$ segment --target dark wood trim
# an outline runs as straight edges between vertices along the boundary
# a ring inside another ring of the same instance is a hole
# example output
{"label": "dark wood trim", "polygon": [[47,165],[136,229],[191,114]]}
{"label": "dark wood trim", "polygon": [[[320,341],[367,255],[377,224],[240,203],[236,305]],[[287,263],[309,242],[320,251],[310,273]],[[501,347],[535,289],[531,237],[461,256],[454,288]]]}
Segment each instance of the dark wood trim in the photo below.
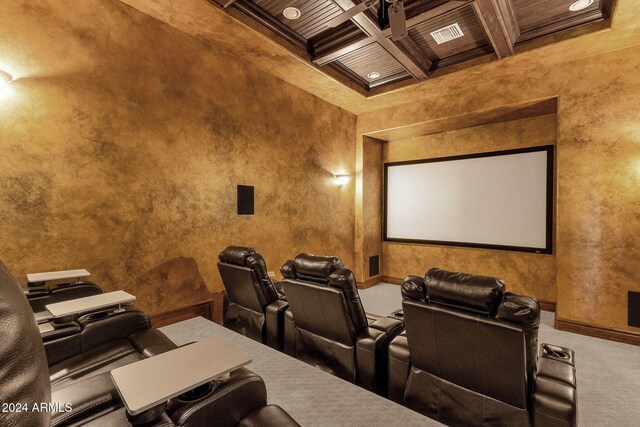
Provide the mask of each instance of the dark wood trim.
{"label": "dark wood trim", "polygon": [[552,312],[556,313],[556,302],[552,301],[540,300],[538,300],[539,305],[541,310]]}
{"label": "dark wood trim", "polygon": [[406,80],[413,78],[409,74],[405,72],[400,72],[402,73],[392,75],[375,81],[369,84],[369,89],[371,89],[385,85]]}
{"label": "dark wood trim", "polygon": [[[486,249],[526,252],[542,254],[552,254],[553,250],[553,193],[554,185],[553,178],[555,145],[541,146],[462,155],[384,163],[383,204],[383,241],[404,243],[467,247]],[[544,248],[538,248],[463,242],[431,240],[396,238],[390,238],[387,234],[388,190],[388,167],[407,165],[471,159],[535,152],[547,151],[547,190],[546,244]]]}
{"label": "dark wood trim", "polygon": [[350,69],[344,66],[338,62],[331,62],[326,65],[325,68],[328,67],[345,77],[352,80],[366,91],[369,87],[369,83],[360,76],[354,72]]}
{"label": "dark wood trim", "polygon": [[213,314],[211,320],[218,324],[223,325],[224,319],[225,302],[226,292],[222,291],[223,292],[216,292],[212,293],[213,300],[212,304]]}
{"label": "dark wood trim", "polygon": [[566,30],[574,30],[581,25],[593,24],[606,19],[602,11],[597,9],[592,11],[559,21],[557,21],[545,26],[535,28],[522,32],[516,40],[516,44],[518,44],[551,34],[555,35],[560,32]]}
{"label": "dark wood trim", "polygon": [[333,61],[334,61],[343,56],[368,45],[376,42],[359,31],[359,36],[353,39],[346,39],[343,43],[335,45],[330,48],[324,48],[322,45],[318,47],[313,57],[313,62],[317,65],[321,66]]}
{"label": "dark wood trim", "polygon": [[389,276],[382,276],[382,282],[396,285],[401,285],[403,281],[403,279]]}
{"label": "dark wood trim", "polygon": [[267,13],[252,2],[247,0],[238,0],[232,5],[237,9],[244,13],[270,30],[273,31],[290,43],[308,52],[308,45],[306,40]]}
{"label": "dark wood trim", "polygon": [[164,326],[184,320],[190,319],[196,317],[201,316],[209,320],[213,320],[213,299],[209,299],[194,304],[175,309],[160,313],[154,314],[149,316],[153,327],[156,328]]}
{"label": "dark wood trim", "polygon": [[428,71],[431,68],[432,62],[422,51],[416,43],[411,37],[407,36],[408,37],[403,38],[398,41],[393,42],[399,49],[404,51],[409,56],[416,59],[420,60],[420,63],[423,68]]}
{"label": "dark wood trim", "polygon": [[361,282],[358,282],[358,288],[361,289],[366,289],[383,282],[383,278],[380,274],[375,276],[371,277]]}
{"label": "dark wood trim", "polygon": [[234,4],[237,0],[227,0],[223,5],[224,8],[227,8]]}
{"label": "dark wood trim", "polygon": [[485,33],[499,59],[513,54],[515,42],[520,34],[519,26],[510,0],[475,0],[473,4],[473,8],[479,21],[484,29]]}
{"label": "dark wood trim", "polygon": [[[408,52],[400,48],[393,42],[384,36],[376,21],[369,15],[365,13],[359,13],[351,19],[355,24],[376,41],[390,54],[415,78],[422,81],[428,77],[428,68],[423,67],[424,59],[422,56],[418,58],[414,57]],[[334,0],[334,2],[344,10],[347,10],[357,5],[353,0]]]}
{"label": "dark wood trim", "polygon": [[613,15],[614,11],[614,9],[618,3],[613,0],[601,0],[601,8],[604,19],[610,20]]}
{"label": "dark wood trim", "polygon": [[477,58],[484,55],[493,55],[494,51],[490,45],[479,46],[479,47],[444,58],[434,63],[434,69],[440,69],[465,62],[469,60]]}
{"label": "dark wood trim", "polygon": [[[406,25],[407,29],[411,29],[417,25],[441,15],[445,14],[470,5],[473,1],[469,0],[451,0],[434,7],[432,6],[433,1],[425,3],[430,9],[406,19]],[[388,27],[382,30],[382,34],[386,37],[391,37],[391,29]],[[411,12],[407,6],[406,11],[407,15]]]}
{"label": "dark wood trim", "polygon": [[608,327],[600,326],[572,320],[556,318],[555,325],[556,329],[599,338],[635,345],[640,345],[640,332],[631,331]]}

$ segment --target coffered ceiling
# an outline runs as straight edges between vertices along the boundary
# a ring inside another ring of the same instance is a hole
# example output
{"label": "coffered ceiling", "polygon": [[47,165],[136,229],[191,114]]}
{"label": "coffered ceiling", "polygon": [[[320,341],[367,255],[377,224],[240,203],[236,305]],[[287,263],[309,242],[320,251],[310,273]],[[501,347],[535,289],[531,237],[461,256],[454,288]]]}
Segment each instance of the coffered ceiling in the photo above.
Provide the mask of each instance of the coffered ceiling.
{"label": "coffered ceiling", "polygon": [[572,61],[591,56],[595,62],[598,55],[640,44],[640,23],[637,12],[640,8],[640,0],[616,0],[612,18],[514,44],[514,55],[498,60],[495,54],[485,55],[454,65],[430,71],[428,78],[417,82],[411,79],[367,90],[331,67],[315,64],[308,51],[284,38],[235,7],[225,7],[209,0],[118,0],[202,41],[212,47],[212,54],[226,54],[238,57],[274,76],[355,114],[362,114],[373,111],[418,102],[427,97],[439,96],[448,97],[462,90],[472,90],[475,85],[492,83],[498,90],[502,80],[518,75],[544,72],[555,67],[570,67]]}
{"label": "coffered ceiling", "polygon": [[[610,18],[615,0],[478,0],[404,0],[407,33],[405,37],[394,40],[386,13],[390,0],[370,0],[372,6],[332,29],[331,21],[361,4],[361,0],[209,0],[223,7],[237,10],[297,48],[290,51],[326,70],[331,70],[368,92],[400,82],[408,84],[431,78],[436,71],[458,70],[478,63],[471,60],[483,57],[487,60],[504,58],[514,54],[516,46],[524,45],[538,39],[581,28],[581,35],[590,24],[592,30],[601,29],[596,25]],[[288,18],[283,12],[291,7],[298,17]]]}

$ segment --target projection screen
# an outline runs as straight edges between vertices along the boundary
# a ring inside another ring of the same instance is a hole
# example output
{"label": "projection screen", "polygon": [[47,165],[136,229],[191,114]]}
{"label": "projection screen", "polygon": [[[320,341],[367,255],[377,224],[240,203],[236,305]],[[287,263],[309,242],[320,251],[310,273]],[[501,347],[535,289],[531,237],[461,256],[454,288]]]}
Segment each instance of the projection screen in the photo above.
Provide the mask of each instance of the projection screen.
{"label": "projection screen", "polygon": [[552,253],[553,185],[553,146],[531,148],[404,162],[385,163],[384,237],[386,241],[440,244],[501,249],[543,253]]}

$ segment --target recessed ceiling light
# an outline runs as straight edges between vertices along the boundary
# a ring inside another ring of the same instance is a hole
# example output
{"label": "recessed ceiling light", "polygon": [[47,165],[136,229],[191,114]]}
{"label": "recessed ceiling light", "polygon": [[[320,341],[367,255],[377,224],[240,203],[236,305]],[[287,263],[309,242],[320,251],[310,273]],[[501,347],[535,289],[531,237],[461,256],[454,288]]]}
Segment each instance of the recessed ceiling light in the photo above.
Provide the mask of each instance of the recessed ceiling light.
{"label": "recessed ceiling light", "polygon": [[301,16],[301,12],[298,8],[292,7],[287,7],[283,10],[283,14],[285,18],[293,20],[297,19]]}
{"label": "recessed ceiling light", "polygon": [[378,72],[374,71],[368,73],[367,76],[370,79],[376,79],[380,77],[382,75]]}
{"label": "recessed ceiling light", "polygon": [[569,10],[574,12],[579,11],[585,9],[593,4],[594,0],[577,0],[571,4],[569,8]]}
{"label": "recessed ceiling light", "polygon": [[11,82],[13,81],[13,77],[8,73],[1,70],[0,71],[0,90],[1,90]]}

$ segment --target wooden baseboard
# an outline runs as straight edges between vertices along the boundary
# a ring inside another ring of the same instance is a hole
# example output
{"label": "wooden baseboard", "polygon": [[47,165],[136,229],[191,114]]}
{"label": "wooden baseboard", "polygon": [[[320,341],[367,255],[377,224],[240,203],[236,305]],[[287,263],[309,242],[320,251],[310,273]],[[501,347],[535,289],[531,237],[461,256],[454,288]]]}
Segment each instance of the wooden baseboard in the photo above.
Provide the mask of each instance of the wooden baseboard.
{"label": "wooden baseboard", "polygon": [[362,282],[358,282],[358,288],[361,289],[366,289],[382,282],[383,280],[382,276],[378,275],[369,278],[366,280]]}
{"label": "wooden baseboard", "polygon": [[382,282],[391,284],[400,285],[402,284],[403,279],[394,277],[387,276],[383,276],[382,278]]}
{"label": "wooden baseboard", "polygon": [[538,300],[540,307],[541,310],[552,312],[556,313],[556,302],[552,301],[540,300]]}
{"label": "wooden baseboard", "polygon": [[213,309],[213,315],[211,320],[220,325],[223,325],[224,319],[224,313],[225,307],[224,307],[226,291],[216,292],[212,293],[213,301],[212,305]]}
{"label": "wooden baseboard", "polygon": [[623,330],[615,328],[606,327],[565,319],[556,319],[555,325],[556,329],[609,340],[635,345],[640,345],[640,333],[632,331]]}
{"label": "wooden baseboard", "polygon": [[150,316],[152,327],[157,328],[181,321],[200,316],[213,321],[213,299],[198,302],[198,303],[161,313],[155,314]]}

